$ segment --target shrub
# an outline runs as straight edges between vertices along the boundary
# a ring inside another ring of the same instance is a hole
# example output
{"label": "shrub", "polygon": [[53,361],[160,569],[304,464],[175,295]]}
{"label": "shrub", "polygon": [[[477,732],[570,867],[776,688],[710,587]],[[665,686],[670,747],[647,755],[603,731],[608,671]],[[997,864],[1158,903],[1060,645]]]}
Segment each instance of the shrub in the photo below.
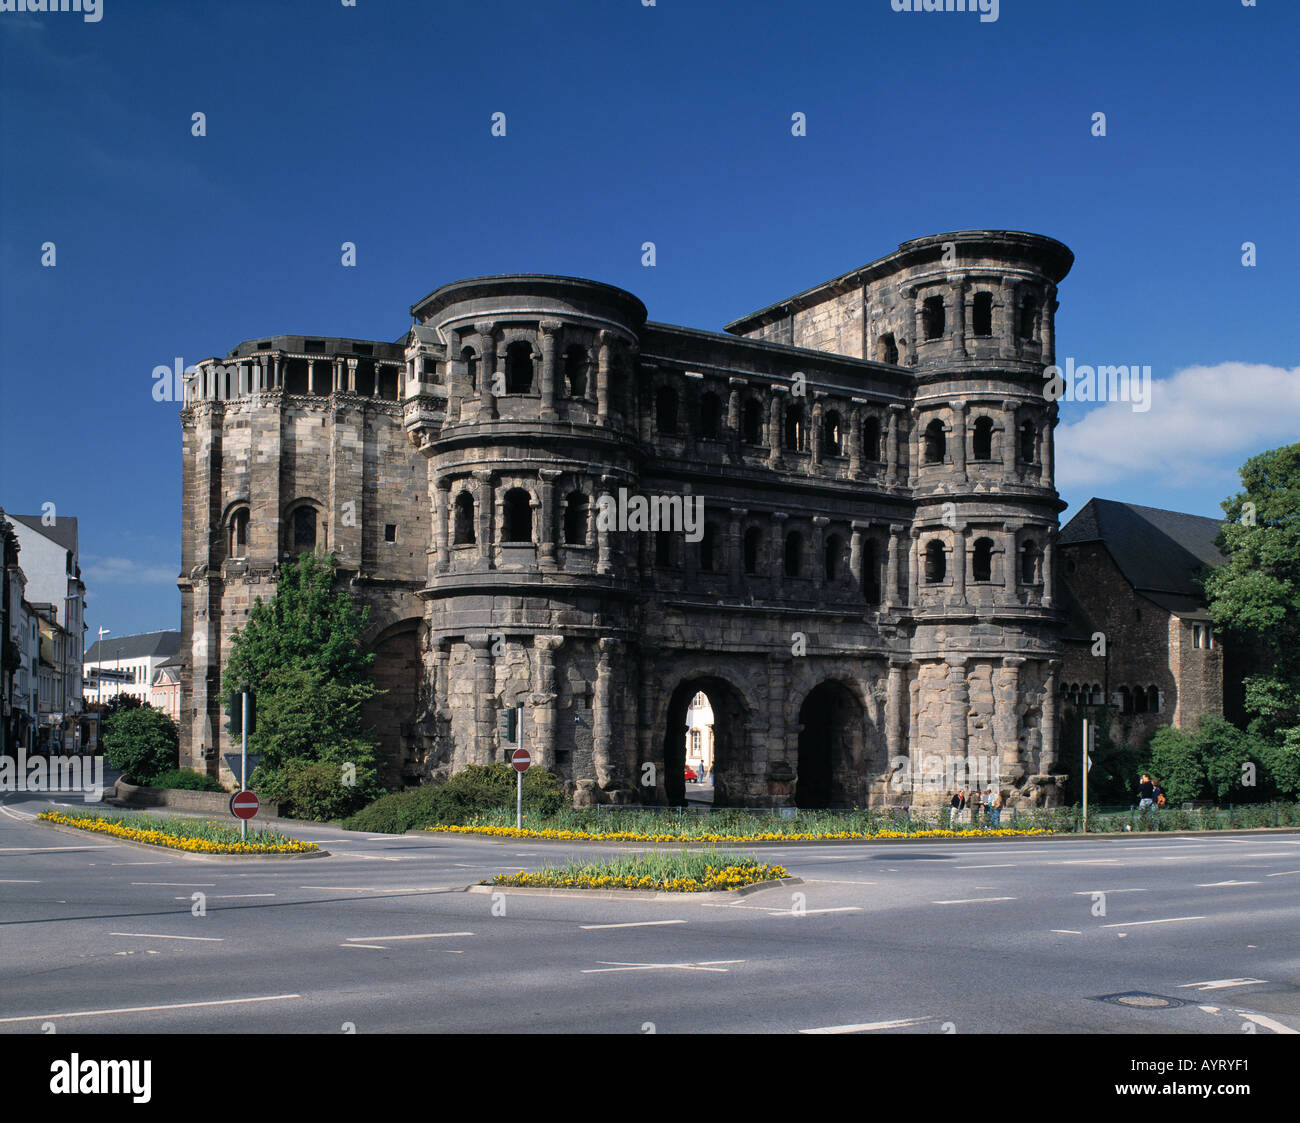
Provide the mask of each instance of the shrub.
{"label": "shrub", "polygon": [[370,784],[361,782],[347,783],[348,775],[339,763],[324,761],[290,761],[272,771],[259,768],[251,785],[260,795],[279,803],[281,814],[296,818],[320,821],[326,821],[344,818],[364,805],[371,795]]}
{"label": "shrub", "polygon": [[174,768],[161,773],[154,777],[151,783],[153,787],[177,790],[190,790],[212,792],[224,792],[222,785],[214,778],[190,769]]}
{"label": "shrub", "polygon": [[[462,825],[481,816],[514,809],[516,798],[516,773],[512,767],[500,762],[488,765],[471,765],[441,784],[428,785],[382,796],[344,822],[345,829],[388,833],[397,833],[441,824]],[[524,807],[529,816],[552,817],[569,804],[560,780],[552,773],[534,768],[524,774]]]}
{"label": "shrub", "polygon": [[442,785],[426,785],[385,795],[354,814],[342,823],[346,830],[397,834],[438,823],[441,800]]}
{"label": "shrub", "polygon": [[1191,736],[1170,726],[1156,729],[1149,742],[1151,757],[1150,772],[1152,779],[1159,782],[1169,802],[1179,802],[1207,798],[1208,786],[1201,754],[1195,741]]}
{"label": "shrub", "polygon": [[164,712],[146,706],[120,711],[105,722],[104,736],[105,757],[109,767],[121,771],[129,781],[139,784],[150,784],[155,777],[178,766],[178,731],[175,722]]}

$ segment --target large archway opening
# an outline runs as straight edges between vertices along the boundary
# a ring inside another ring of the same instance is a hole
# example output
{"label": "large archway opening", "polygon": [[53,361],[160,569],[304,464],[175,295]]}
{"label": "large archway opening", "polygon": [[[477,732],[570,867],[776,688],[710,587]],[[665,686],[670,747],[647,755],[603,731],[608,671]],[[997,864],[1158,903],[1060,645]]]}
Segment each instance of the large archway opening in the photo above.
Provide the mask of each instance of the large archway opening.
{"label": "large archway opening", "polygon": [[[662,746],[664,768],[663,787],[666,803],[677,807],[693,803],[729,806],[739,803],[743,796],[742,774],[746,755],[748,710],[739,692],[723,679],[706,676],[683,681],[672,693],[667,710]],[[688,768],[697,778],[687,781]]]}
{"label": "large archway opening", "polygon": [[797,807],[810,809],[848,806],[860,799],[855,791],[854,762],[862,759],[864,724],[863,707],[852,691],[839,681],[829,680],[818,685],[807,695],[799,712],[799,735],[795,802]]}

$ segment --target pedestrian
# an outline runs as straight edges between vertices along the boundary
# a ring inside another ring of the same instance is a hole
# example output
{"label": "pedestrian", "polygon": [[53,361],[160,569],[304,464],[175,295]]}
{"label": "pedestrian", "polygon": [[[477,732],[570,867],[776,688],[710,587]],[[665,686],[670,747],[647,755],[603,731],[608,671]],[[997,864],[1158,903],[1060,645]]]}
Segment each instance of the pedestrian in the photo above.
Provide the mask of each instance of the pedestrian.
{"label": "pedestrian", "polygon": [[972,825],[978,828],[981,824],[982,812],[982,795],[977,787],[972,793],[969,802],[971,809],[971,819]]}
{"label": "pedestrian", "polygon": [[1153,790],[1154,806],[1157,810],[1166,806],[1167,802],[1165,793],[1157,781],[1153,779],[1152,784]]}
{"label": "pedestrian", "polygon": [[1155,788],[1148,774],[1142,773],[1139,788],[1139,810],[1144,811],[1153,809],[1155,805]]}
{"label": "pedestrian", "polygon": [[996,792],[990,787],[991,800],[989,804],[991,825],[995,829],[1000,828],[1000,815],[1004,802],[1002,791],[999,788]]}
{"label": "pedestrian", "polygon": [[952,798],[950,804],[951,808],[950,825],[955,827],[960,820],[960,817],[966,806],[966,797],[964,789],[960,789]]}

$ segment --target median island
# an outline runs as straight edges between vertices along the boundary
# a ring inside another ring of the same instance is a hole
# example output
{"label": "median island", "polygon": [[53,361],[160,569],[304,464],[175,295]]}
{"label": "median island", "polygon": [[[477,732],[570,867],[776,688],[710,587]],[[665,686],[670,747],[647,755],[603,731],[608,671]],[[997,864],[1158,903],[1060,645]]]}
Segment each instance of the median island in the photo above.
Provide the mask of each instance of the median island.
{"label": "median island", "polygon": [[94,811],[42,811],[37,820],[51,825],[104,834],[129,842],[140,843],[199,854],[222,855],[290,855],[318,852],[316,844],[295,839],[268,828],[249,828],[247,840],[241,840],[238,826],[209,821],[177,817],[159,818],[141,814],[108,815]]}
{"label": "median island", "polygon": [[785,879],[790,876],[782,866],[764,864],[742,855],[702,851],[626,855],[597,861],[571,861],[563,866],[547,866],[539,871],[500,875],[480,884],[488,886],[538,888],[640,890],[691,893],[737,890],[754,884]]}

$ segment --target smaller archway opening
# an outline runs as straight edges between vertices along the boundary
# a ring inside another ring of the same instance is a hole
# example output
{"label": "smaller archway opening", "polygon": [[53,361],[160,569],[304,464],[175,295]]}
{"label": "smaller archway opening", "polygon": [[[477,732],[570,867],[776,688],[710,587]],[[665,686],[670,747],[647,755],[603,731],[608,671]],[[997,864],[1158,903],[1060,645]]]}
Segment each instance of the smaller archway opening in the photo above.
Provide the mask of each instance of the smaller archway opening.
{"label": "smaller archway opening", "polygon": [[721,426],[721,402],[717,394],[710,391],[703,394],[699,399],[698,420],[698,434],[701,439],[715,440],[719,438]]}
{"label": "smaller archway opening", "polygon": [[973,547],[972,560],[972,577],[975,582],[990,582],[992,578],[992,565],[994,544],[992,540],[986,537],[982,537],[975,540]]}
{"label": "smaller archway opening", "polygon": [[1147,687],[1147,702],[1148,712],[1155,713],[1161,712],[1160,693],[1154,684]]}
{"label": "smaller archway opening", "polygon": [[291,546],[291,553],[298,554],[314,551],[317,546],[318,530],[316,509],[308,505],[301,505],[292,512],[290,520]]}
{"label": "smaller archway opening", "polygon": [[878,339],[877,354],[878,361],[894,365],[898,364],[899,358],[899,350],[893,333],[885,333]]}
{"label": "smaller archway opening", "polygon": [[676,435],[678,426],[678,395],[674,388],[662,384],[656,391],[655,403],[656,423],[658,432],[662,435]]}
{"label": "smaller archway opening", "polygon": [[534,362],[531,342],[516,340],[508,345],[506,355],[506,394],[528,394],[532,391]]}
{"label": "smaller archway opening", "polygon": [[932,539],[927,545],[924,552],[925,566],[925,580],[927,584],[938,584],[944,581],[946,574],[946,553],[942,542],[937,539]]}
{"label": "smaller archway opening", "polygon": [[842,455],[842,434],[840,414],[834,410],[829,410],[823,418],[822,445],[825,455],[836,456]]}
{"label": "smaller archway opening", "polygon": [[228,531],[228,556],[232,558],[241,558],[247,556],[248,546],[248,534],[250,515],[248,507],[239,507],[230,516]]}
{"label": "smaller archway opening", "polygon": [[926,463],[934,464],[943,462],[946,454],[946,437],[943,422],[936,418],[927,425],[924,435],[924,454]]}
{"label": "smaller archway opening", "polygon": [[1022,544],[1020,551],[1020,575],[1021,583],[1030,585],[1039,583],[1039,565],[1040,553],[1036,544],[1031,541],[1027,541]]}
{"label": "smaller archway opening", "polygon": [[803,544],[802,536],[796,531],[791,531],[786,537],[784,547],[784,572],[787,577],[796,578],[801,575],[802,566]]}
{"label": "smaller archway opening", "polygon": [[979,416],[975,420],[973,432],[973,459],[977,461],[988,461],[992,459],[993,420],[987,416]]}
{"label": "smaller archway opening", "polygon": [[763,445],[763,409],[761,403],[754,399],[750,399],[745,402],[742,412],[742,436],[745,443],[753,445]]}
{"label": "smaller archway opening", "polygon": [[1132,695],[1127,686],[1121,686],[1118,691],[1120,698],[1120,711],[1122,715],[1128,715],[1135,712],[1134,700]]}
{"label": "smaller archway opening", "polygon": [[881,425],[879,420],[876,416],[872,415],[866,418],[863,425],[863,446],[862,451],[863,459],[870,462],[879,462],[881,458]]}
{"label": "smaller archway opening", "polygon": [[926,339],[931,340],[942,338],[945,332],[946,321],[943,297],[933,296],[925,299],[922,308],[923,331]]}
{"label": "smaller archway opening", "polygon": [[568,396],[572,398],[585,398],[587,389],[589,358],[587,350],[580,345],[574,344],[566,348],[564,355],[564,376]]}
{"label": "smaller archway opening", "polygon": [[839,580],[842,572],[842,555],[844,547],[843,539],[837,534],[831,534],[826,539],[824,546],[824,567],[825,579],[829,584]]}
{"label": "smaller archway opening", "polygon": [[807,436],[804,410],[802,406],[792,405],[787,409],[784,422],[784,447],[788,450],[796,452],[806,451]]}
{"label": "smaller archway opening", "polygon": [[461,349],[460,357],[461,362],[465,364],[468,383],[470,390],[476,392],[478,387],[478,378],[479,360],[477,355],[472,347],[467,346]]}
{"label": "smaller archway opening", "polygon": [[475,528],[475,513],[473,496],[467,491],[463,491],[457,496],[454,506],[454,522],[453,545],[470,545],[476,542]]}
{"label": "smaller archway opening", "polygon": [[1035,462],[1037,430],[1033,422],[1025,421],[1020,428],[1020,459],[1027,464],[1031,464]]}
{"label": "smaller archway opening", "polygon": [[532,541],[532,511],[530,494],[522,488],[511,488],[503,497],[503,530],[502,541],[508,543],[524,543]]}
{"label": "smaller archway opening", "polygon": [[972,303],[972,332],[975,337],[988,337],[992,335],[992,314],[993,298],[990,292],[979,292],[974,295]]}
{"label": "smaller archway opening", "polygon": [[759,567],[759,554],[761,539],[761,530],[756,527],[751,527],[746,530],[743,541],[743,562],[745,575],[757,575]]}
{"label": "smaller archway opening", "polygon": [[588,496],[579,489],[567,495],[564,520],[564,541],[566,545],[586,545],[588,540],[589,502]]}
{"label": "smaller archway opening", "polygon": [[1018,335],[1021,340],[1032,340],[1035,336],[1037,309],[1037,301],[1031,296],[1025,296],[1020,304],[1019,313]]}

